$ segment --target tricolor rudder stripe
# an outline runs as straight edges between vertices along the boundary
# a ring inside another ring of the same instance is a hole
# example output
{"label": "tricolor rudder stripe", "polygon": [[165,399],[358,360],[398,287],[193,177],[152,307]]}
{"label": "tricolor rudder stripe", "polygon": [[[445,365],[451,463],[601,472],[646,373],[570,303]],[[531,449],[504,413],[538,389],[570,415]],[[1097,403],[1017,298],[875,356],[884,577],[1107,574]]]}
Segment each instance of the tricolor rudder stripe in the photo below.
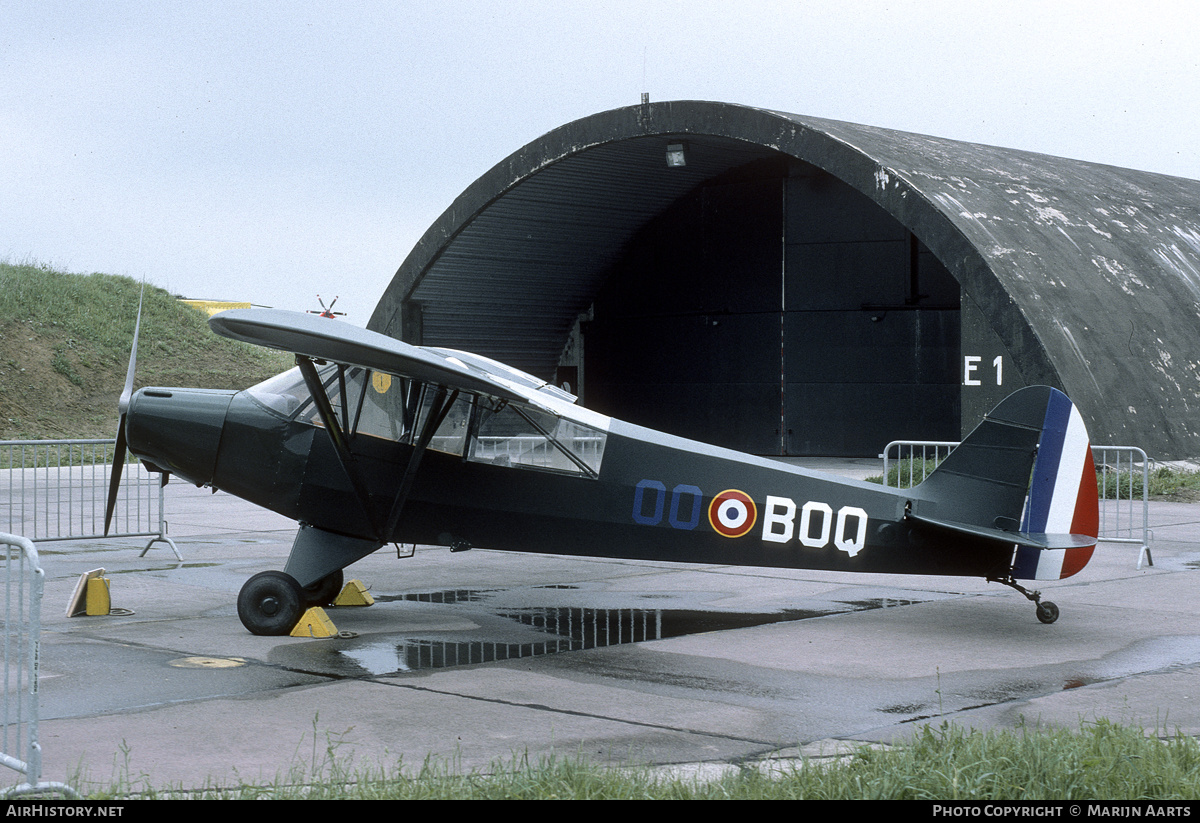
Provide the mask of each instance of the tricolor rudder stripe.
{"label": "tricolor rudder stripe", "polygon": [[[1049,395],[1042,432],[1021,530],[1033,534],[1069,534],[1097,537],[1099,522],[1096,477],[1088,434],[1079,411],[1063,393],[1053,389]],[[1082,569],[1090,559],[1095,548],[1091,546],[1063,549],[1018,548],[1012,575],[1021,579],[1057,579],[1069,577]]]}

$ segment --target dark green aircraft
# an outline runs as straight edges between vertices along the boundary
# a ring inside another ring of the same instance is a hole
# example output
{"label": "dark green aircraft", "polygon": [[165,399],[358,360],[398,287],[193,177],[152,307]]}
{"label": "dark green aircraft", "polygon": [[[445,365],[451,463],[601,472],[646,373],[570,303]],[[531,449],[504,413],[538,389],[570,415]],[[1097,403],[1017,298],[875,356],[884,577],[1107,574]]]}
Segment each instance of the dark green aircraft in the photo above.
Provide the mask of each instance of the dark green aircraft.
{"label": "dark green aircraft", "polygon": [[642,428],[580,407],[568,392],[487,358],[453,350],[415,346],[337,321],[277,310],[234,310],[214,316],[209,325],[222,336],[296,354],[297,368],[241,392],[152,387],[131,393],[133,363],[122,409],[110,513],[125,447],[150,468],[233,494],[300,522],[284,571],[265,571],[249,579],[238,596],[238,615],[251,633],[288,634],[308,606],[327,604],[342,586],[344,568],[388,543],[434,544],[462,550],[475,546],[514,551],[858,572],[974,576],[1011,586],[1035,603],[1042,623],[1057,620],[1058,608],[1016,580],[1059,579],[1080,571],[1092,556],[1098,530],[1097,494],[1089,442],[1080,415],[1064,394],[1047,386],[1022,389],[1005,399],[923,483],[906,491],[840,478]]}

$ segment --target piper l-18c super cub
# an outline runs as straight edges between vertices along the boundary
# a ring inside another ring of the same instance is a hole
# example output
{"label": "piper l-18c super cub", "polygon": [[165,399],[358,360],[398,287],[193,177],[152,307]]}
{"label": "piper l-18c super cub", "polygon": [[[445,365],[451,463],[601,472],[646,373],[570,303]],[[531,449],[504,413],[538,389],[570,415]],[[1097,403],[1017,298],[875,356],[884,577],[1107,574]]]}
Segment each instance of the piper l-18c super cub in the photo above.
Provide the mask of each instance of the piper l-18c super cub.
{"label": "piper l-18c super cub", "polygon": [[238,614],[249,632],[287,635],[309,606],[327,604],[342,586],[344,568],[388,543],[434,544],[461,550],[476,546],[515,551],[841,571],[983,577],[1015,588],[1036,604],[1040,621],[1054,622],[1059,609],[1016,581],[1066,578],[1083,568],[1092,555],[1098,531],[1097,491],[1089,443],[1080,415],[1064,394],[1049,387],[1029,387],[1010,394],[920,486],[902,490],[836,477],[642,428],[580,407],[568,392],[487,358],[453,350],[415,346],[338,321],[278,310],[234,310],[215,315],[209,325],[222,336],[296,354],[297,368],[241,392],[170,388],[144,388],[124,395],[114,482],[126,447],[152,469],[228,492],[300,522],[284,571],[265,571],[250,578],[238,596]]}

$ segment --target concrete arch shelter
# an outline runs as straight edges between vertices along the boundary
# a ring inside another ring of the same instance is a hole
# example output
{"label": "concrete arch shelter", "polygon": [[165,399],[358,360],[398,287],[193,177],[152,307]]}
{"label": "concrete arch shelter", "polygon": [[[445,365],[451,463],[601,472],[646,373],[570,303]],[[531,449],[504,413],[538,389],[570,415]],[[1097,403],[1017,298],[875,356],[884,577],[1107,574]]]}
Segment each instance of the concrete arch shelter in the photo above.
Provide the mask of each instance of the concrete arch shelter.
{"label": "concrete arch shelter", "polygon": [[1081,409],[1094,442],[1138,446],[1160,459],[1200,456],[1200,181],[726,103],[685,101],[649,103],[596,114],[562,126],[512,153],[465,190],[427,231],[398,269],[368,326],[410,342],[471,350],[570,385],[590,407],[663,430],[761,454],[874,455],[891,439],[957,439],[1003,396],[1024,385],[1048,384],[1066,391]]}

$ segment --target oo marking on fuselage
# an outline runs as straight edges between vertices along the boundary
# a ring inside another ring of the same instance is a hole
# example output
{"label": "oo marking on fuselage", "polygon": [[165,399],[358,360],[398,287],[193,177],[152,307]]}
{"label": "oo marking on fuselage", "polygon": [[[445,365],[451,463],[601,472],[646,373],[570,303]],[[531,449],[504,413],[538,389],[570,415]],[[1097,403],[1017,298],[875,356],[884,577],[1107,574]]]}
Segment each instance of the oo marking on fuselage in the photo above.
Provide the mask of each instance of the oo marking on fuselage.
{"label": "oo marking on fuselage", "polygon": [[[723,537],[736,538],[748,534],[759,520],[759,508],[748,494],[736,489],[727,489],[714,496],[708,506],[704,507],[704,494],[700,488],[687,484],[676,485],[668,494],[665,483],[657,480],[642,479],[634,488],[632,519],[640,525],[657,526],[665,519],[672,529],[695,530],[705,512],[711,529]],[[855,506],[843,506],[835,512],[830,504],[820,501],[808,501],[798,507],[792,498],[768,495],[763,503],[761,539],[765,542],[784,544],[795,540],[807,548],[824,548],[831,545],[853,557],[864,548],[869,519],[865,510]]]}

